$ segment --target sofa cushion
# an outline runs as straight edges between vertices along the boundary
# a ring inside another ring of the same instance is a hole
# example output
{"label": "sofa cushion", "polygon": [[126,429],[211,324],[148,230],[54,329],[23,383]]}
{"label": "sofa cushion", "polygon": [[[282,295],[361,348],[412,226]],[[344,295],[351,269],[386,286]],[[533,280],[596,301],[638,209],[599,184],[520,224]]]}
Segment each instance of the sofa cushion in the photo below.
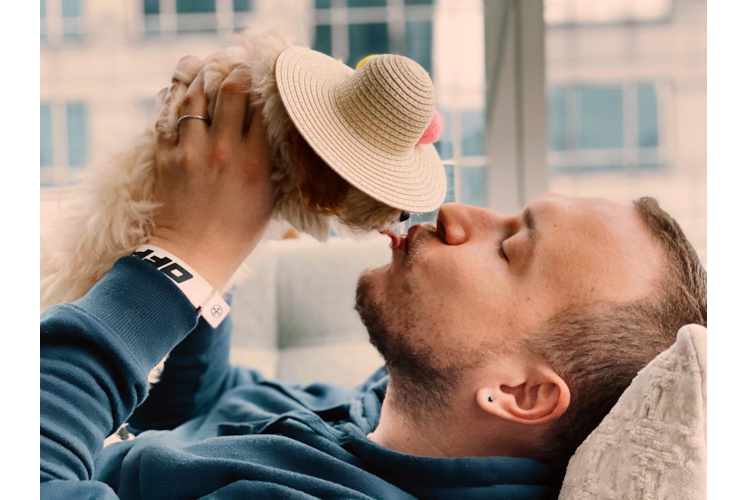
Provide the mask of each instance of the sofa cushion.
{"label": "sofa cushion", "polygon": [[323,244],[305,236],[297,239],[262,242],[248,259],[247,266],[249,270],[232,292],[232,318],[234,325],[230,358],[232,363],[257,369],[268,378],[304,383],[323,381],[353,388],[367,379],[383,362],[368,340],[368,335],[354,308],[356,283],[361,272],[368,267],[388,262],[391,255],[388,238],[375,235],[365,239],[332,238]]}
{"label": "sofa cushion", "polygon": [[675,344],[642,369],[611,411],[576,451],[569,464],[559,499],[639,499],[676,498],[683,500],[706,498],[706,419],[706,378],[707,368],[706,329],[697,325],[688,325],[679,330]]}

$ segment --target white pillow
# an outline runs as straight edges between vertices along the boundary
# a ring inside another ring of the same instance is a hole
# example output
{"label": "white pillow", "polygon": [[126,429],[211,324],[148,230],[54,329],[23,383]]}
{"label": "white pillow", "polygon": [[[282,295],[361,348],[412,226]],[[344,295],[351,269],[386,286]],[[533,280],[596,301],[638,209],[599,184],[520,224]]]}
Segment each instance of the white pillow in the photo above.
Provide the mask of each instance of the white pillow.
{"label": "white pillow", "polygon": [[689,325],[680,329],[675,343],[641,370],[607,416],[579,447],[569,463],[559,499],[706,499],[707,435],[706,427],[707,415],[706,401],[707,355],[706,328],[696,325]]}

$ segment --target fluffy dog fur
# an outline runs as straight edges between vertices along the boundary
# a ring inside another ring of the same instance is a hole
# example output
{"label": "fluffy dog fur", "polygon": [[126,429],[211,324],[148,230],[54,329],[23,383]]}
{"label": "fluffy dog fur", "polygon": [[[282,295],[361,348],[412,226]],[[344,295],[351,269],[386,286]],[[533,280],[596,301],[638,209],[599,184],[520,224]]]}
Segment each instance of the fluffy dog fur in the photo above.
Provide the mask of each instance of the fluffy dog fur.
{"label": "fluffy dog fur", "polygon": [[[156,129],[175,141],[178,136],[177,119],[188,85],[178,84],[167,101],[168,111],[160,117],[156,125],[139,136],[130,150],[102,168],[92,167],[79,185],[73,201],[42,238],[41,255],[41,308],[80,298],[107,272],[118,258],[131,252],[152,234],[154,212],[158,207],[152,197],[155,174]],[[400,211],[374,200],[346,182],[317,156],[294,127],[281,101],[274,73],[276,58],[290,44],[278,33],[259,36],[247,36],[242,46],[230,49],[225,58],[213,61],[205,70],[205,90],[209,104],[209,115],[212,116],[221,83],[235,67],[245,66],[251,79],[250,93],[253,101],[263,113],[272,150],[272,177],[276,190],[275,217],[287,221],[298,230],[322,240],[327,239],[332,223],[338,222],[356,232],[387,229],[397,222]]]}

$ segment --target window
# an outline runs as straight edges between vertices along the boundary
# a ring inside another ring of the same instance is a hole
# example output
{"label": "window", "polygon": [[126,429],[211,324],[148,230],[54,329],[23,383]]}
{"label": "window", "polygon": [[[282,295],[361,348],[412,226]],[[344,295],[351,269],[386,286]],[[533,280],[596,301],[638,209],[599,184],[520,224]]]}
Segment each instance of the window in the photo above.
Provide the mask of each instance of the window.
{"label": "window", "polygon": [[143,32],[147,35],[159,35],[215,33],[231,33],[247,26],[252,8],[252,0],[143,0]]}
{"label": "window", "polygon": [[88,158],[88,113],[86,104],[81,102],[59,102],[49,103],[41,102],[40,107],[40,147],[41,185],[46,186],[71,184],[75,179],[78,169],[86,165]]}
{"label": "window", "polygon": [[594,169],[617,170],[658,167],[662,165],[659,152],[659,136],[658,101],[656,87],[652,82],[622,85],[576,85],[551,87],[548,92],[547,110],[549,163],[551,167],[560,171]]}
{"label": "window", "polygon": [[[466,22],[463,18],[454,27],[450,24],[455,17],[446,11],[441,13],[440,33],[435,30],[435,18],[442,5],[432,0],[315,0],[315,21],[313,48],[355,67],[360,60],[371,54],[390,53],[402,54],[416,61],[429,72],[437,90],[437,105],[445,120],[445,125],[440,141],[435,144],[445,165],[448,184],[448,190],[445,202],[457,201],[482,206],[486,205],[484,136],[485,120],[483,88],[474,89],[472,79],[482,85],[484,78],[482,59],[474,70],[477,74],[465,79],[452,79],[441,87],[435,72],[434,46],[441,40],[441,44],[456,32],[465,29]],[[483,30],[482,7],[481,2],[466,2],[459,5],[460,12],[474,14],[468,22],[475,22],[475,32]],[[405,226],[436,219],[437,210],[427,214],[413,215]],[[479,47],[469,47],[477,54],[483,51],[481,36]],[[465,80],[470,82],[466,88]],[[468,93],[470,97],[462,99]]]}
{"label": "window", "polygon": [[546,63],[548,190],[563,195],[606,198],[625,205],[642,196],[654,197],[666,211],[676,219],[706,266],[707,262],[707,4],[706,0],[677,2],[670,0],[545,0],[545,51]]}
{"label": "window", "polygon": [[85,27],[85,20],[82,9],[82,0],[41,0],[40,5],[40,16],[41,20],[40,29],[40,37],[42,42],[57,43],[64,41],[75,41],[84,39]]}
{"label": "window", "polygon": [[383,53],[399,53],[418,61],[430,74],[432,71],[432,52],[434,0],[407,1],[381,0],[315,0],[316,22],[313,48],[345,62],[352,68],[367,55]]}
{"label": "window", "polygon": [[[440,140],[436,144],[442,160],[448,162],[447,169],[449,183],[447,197],[445,202],[456,202],[479,206],[486,206],[485,179],[485,171],[486,159],[484,153],[485,125],[485,114],[483,110],[477,111],[457,110],[459,111],[440,110],[444,118],[444,129]],[[459,142],[460,171],[459,186],[455,184],[454,168],[456,161],[457,153],[454,142]]]}

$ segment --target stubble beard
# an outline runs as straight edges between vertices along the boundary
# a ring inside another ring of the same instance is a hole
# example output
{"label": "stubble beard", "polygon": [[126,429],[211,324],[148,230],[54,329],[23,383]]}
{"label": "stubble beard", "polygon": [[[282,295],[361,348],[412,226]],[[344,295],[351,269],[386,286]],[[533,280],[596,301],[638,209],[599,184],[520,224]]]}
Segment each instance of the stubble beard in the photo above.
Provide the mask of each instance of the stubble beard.
{"label": "stubble beard", "polygon": [[[450,358],[443,352],[436,353],[432,329],[437,326],[421,311],[413,308],[423,299],[416,283],[406,277],[397,282],[398,291],[392,290],[389,296],[377,289],[375,278],[377,272],[383,272],[379,269],[365,271],[359,279],[356,294],[356,309],[369,334],[370,341],[383,357],[390,378],[387,396],[395,407],[402,411],[419,418],[432,418],[442,415],[455,388],[460,382],[461,368],[444,361]],[[399,291],[395,305],[389,302],[395,293]]]}

